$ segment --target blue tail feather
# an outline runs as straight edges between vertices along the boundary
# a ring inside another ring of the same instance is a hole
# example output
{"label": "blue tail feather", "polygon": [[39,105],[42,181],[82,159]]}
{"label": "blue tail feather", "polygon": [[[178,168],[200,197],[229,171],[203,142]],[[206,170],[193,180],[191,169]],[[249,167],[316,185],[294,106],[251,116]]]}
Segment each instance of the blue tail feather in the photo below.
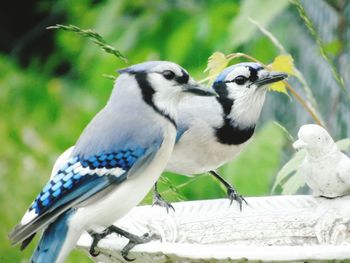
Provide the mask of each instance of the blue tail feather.
{"label": "blue tail feather", "polygon": [[67,221],[74,211],[71,209],[61,215],[52,223],[47,227],[42,236],[37,247],[32,256],[30,263],[48,263],[48,262],[52,263],[56,262],[66,238],[68,231],[68,225]]}

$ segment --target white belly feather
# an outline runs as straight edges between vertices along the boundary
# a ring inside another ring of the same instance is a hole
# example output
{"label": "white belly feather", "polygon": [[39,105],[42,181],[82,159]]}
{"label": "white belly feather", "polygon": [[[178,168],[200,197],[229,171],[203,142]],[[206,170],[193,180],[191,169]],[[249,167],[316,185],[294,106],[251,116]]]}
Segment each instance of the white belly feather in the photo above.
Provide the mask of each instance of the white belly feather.
{"label": "white belly feather", "polygon": [[[166,170],[169,171],[185,175],[191,175],[203,173],[216,169],[234,158],[243,148],[249,141],[240,145],[225,145],[217,142],[216,138],[213,134],[214,130],[210,127],[201,125],[199,126],[192,126],[191,129],[184,133],[184,134],[174,148],[171,158],[167,165]],[[198,139],[198,134],[202,135]],[[192,138],[197,138],[196,141]]]}

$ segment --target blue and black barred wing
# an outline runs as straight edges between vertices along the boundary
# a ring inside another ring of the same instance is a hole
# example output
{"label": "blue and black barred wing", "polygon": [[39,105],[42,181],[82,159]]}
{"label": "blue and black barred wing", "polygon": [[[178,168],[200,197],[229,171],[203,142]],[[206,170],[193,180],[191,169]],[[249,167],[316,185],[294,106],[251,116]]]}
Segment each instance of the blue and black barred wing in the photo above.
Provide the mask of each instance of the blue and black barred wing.
{"label": "blue and black barred wing", "polygon": [[118,184],[126,180],[128,173],[133,167],[141,165],[151,160],[156,152],[155,149],[151,151],[141,148],[128,149],[105,153],[84,158],[75,157],[70,159],[64,166],[60,168],[55,176],[48,182],[27,211],[21,221],[9,235],[14,245],[15,244],[22,241],[32,235],[37,231],[51,222],[61,214],[69,209],[76,204],[82,202],[97,193],[112,185]]}

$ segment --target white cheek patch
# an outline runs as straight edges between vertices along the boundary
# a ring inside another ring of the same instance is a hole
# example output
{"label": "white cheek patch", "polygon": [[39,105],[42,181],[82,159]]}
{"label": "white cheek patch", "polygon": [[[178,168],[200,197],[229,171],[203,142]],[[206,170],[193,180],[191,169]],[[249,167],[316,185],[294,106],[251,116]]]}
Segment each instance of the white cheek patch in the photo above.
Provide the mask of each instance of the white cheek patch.
{"label": "white cheek patch", "polygon": [[238,67],[233,70],[228,74],[227,75],[225,79],[225,81],[230,81],[234,79],[236,77],[242,75],[240,76],[244,76],[248,78],[249,78],[250,74],[250,72],[248,67],[242,66],[243,67]]}

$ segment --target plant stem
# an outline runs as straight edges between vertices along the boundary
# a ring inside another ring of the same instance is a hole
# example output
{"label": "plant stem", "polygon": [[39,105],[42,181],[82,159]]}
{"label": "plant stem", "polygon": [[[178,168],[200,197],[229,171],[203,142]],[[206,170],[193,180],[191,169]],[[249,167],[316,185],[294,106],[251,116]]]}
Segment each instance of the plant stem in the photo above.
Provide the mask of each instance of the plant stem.
{"label": "plant stem", "polygon": [[243,57],[260,64],[264,66],[266,68],[268,67],[265,64],[251,56],[244,53],[235,53],[227,55],[227,58],[230,62],[233,59],[241,57]]}
{"label": "plant stem", "polygon": [[338,72],[335,66],[327,54],[324,48],[324,45],[313,24],[309,17],[308,17],[304,8],[300,2],[299,0],[292,0],[291,3],[296,7],[298,11],[300,16],[304,22],[307,28],[309,29],[310,33],[315,40],[318,47],[321,55],[331,68],[331,71],[334,77],[340,86],[343,90],[347,90],[346,89],[343,78],[341,76]]}
{"label": "plant stem", "polygon": [[61,29],[63,30],[72,32],[82,36],[88,38],[97,45],[101,47],[104,51],[113,55],[120,59],[126,63],[127,63],[127,59],[121,52],[117,50],[106,42],[102,36],[101,36],[96,32],[90,29],[82,29],[74,25],[62,25],[58,24],[54,26],[47,27],[47,29]]}
{"label": "plant stem", "polygon": [[309,106],[306,102],[297,92],[288,82],[284,81],[283,81],[286,87],[293,95],[309,114],[317,124],[323,127],[325,127],[325,126],[322,121],[321,121],[313,110]]}
{"label": "plant stem", "polygon": [[[200,177],[198,176],[196,176],[190,179],[186,182],[182,184],[175,186],[174,189],[175,187],[177,192],[178,190],[178,189],[182,188],[195,181]],[[175,190],[172,189],[169,189],[164,191],[160,194],[165,194]]]}

